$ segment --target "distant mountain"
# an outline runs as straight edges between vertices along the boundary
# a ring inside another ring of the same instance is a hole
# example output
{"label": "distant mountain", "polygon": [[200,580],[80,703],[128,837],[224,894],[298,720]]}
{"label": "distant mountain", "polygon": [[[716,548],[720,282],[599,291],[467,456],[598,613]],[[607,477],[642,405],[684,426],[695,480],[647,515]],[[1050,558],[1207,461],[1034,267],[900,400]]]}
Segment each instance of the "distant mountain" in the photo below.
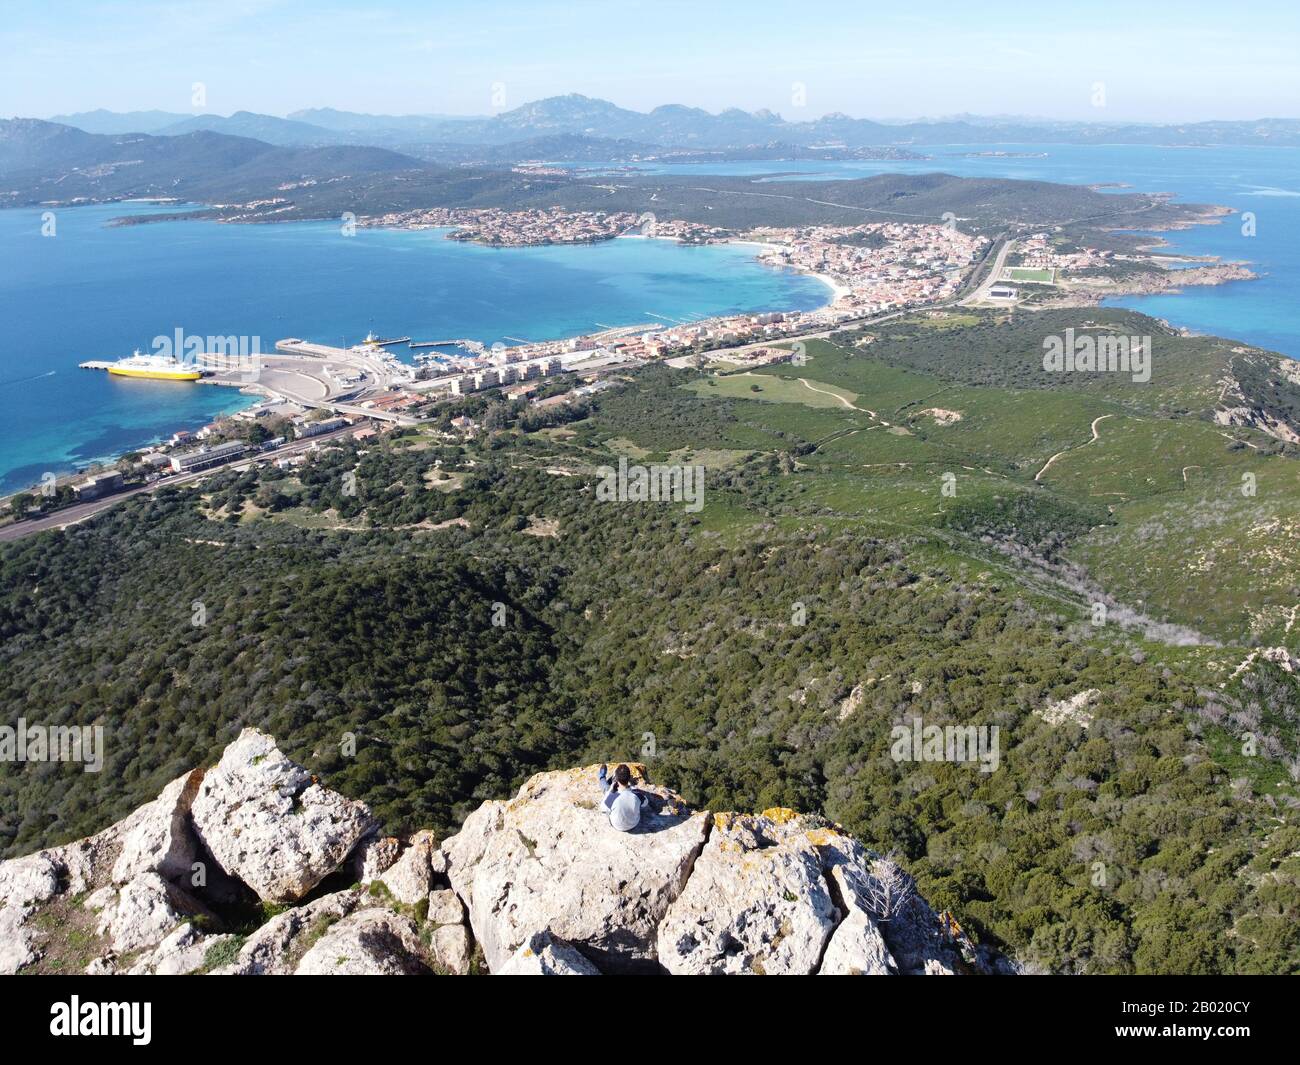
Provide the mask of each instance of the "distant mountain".
{"label": "distant mountain", "polygon": [[[833,112],[807,121],[789,122],[773,112],[730,109],[714,114],[699,108],[668,104],[644,113],[576,93],[530,102],[494,116],[390,115],[363,114],[324,108],[298,111],[285,118],[242,111],[230,116],[178,116],[150,131],[167,135],[205,130],[251,137],[281,146],[371,145],[412,152],[426,158],[455,157],[469,146],[497,147],[559,136],[628,142],[649,148],[735,151],[773,144],[851,149],[890,146],[909,147],[952,144],[1038,143],[1188,145],[1300,145],[1300,119],[1162,124],[1060,122],[1010,116],[988,117],[962,115],[944,119],[887,123]],[[81,128],[139,125],[149,119],[92,111]],[[135,116],[164,115],[144,111]]]}
{"label": "distant mountain", "polygon": [[836,113],[793,123],[770,111],[727,110],[714,114],[699,108],[670,104],[642,113],[577,93],[531,102],[489,118],[439,118],[435,116],[357,116],[342,112],[297,112],[294,116],[389,144],[408,142],[502,145],[547,136],[569,135],[629,141],[666,148],[734,149],[776,143],[807,147],[830,144],[850,148],[860,147],[1022,142],[1155,144],[1160,145],[1259,144],[1300,145],[1300,119],[1280,119],[1171,125],[1067,122],[1006,117],[959,116],[949,119],[888,123]]}
{"label": "distant mountain", "polygon": [[399,132],[422,135],[432,130],[441,130],[448,124],[481,120],[481,116],[455,116],[431,114],[421,115],[379,115],[342,111],[331,108],[318,108],[295,111],[289,114],[287,118],[337,132],[361,133],[378,131]]}
{"label": "distant mountain", "polygon": [[88,133],[115,134],[136,132],[143,133],[152,133],[190,117],[186,114],[156,110],[125,112],[115,112],[103,109],[55,116],[49,121],[75,127]]}
{"label": "distant mountain", "polygon": [[244,111],[239,111],[227,117],[208,114],[190,117],[157,130],[158,135],[170,136],[203,130],[256,139],[278,146],[314,146],[345,143],[350,139],[334,131],[290,119]]}

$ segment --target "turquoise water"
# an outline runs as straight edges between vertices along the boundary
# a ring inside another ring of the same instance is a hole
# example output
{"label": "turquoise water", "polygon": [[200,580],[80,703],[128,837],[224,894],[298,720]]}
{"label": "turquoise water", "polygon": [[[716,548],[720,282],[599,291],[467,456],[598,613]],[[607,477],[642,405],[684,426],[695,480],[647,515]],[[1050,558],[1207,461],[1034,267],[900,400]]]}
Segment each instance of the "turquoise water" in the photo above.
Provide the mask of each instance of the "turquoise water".
{"label": "turquoise water", "polygon": [[[1104,191],[1173,192],[1178,202],[1219,204],[1255,214],[1255,237],[1243,236],[1241,218],[1233,215],[1219,224],[1162,234],[1176,252],[1250,261],[1261,279],[1213,287],[1190,287],[1181,294],[1117,299],[1114,303],[1142,311],[1196,331],[1235,338],[1300,359],[1300,148],[1243,147],[1225,148],[1171,148],[1119,145],[1004,144],[929,146],[917,149],[933,157],[927,160],[824,162],[812,161],[637,165],[644,172],[685,175],[721,174],[748,175],[762,182],[780,174],[808,180],[861,178],[881,173],[928,173],[940,171],[960,176],[1011,178],[1078,184],[1126,183],[1130,188]],[[1045,158],[969,157],[967,152],[1045,153]]]}
{"label": "turquoise water", "polygon": [[0,492],[33,484],[47,471],[64,472],[191,428],[251,402],[230,388],[121,379],[76,368],[80,361],[117,359],[181,328],[186,335],[259,337],[264,352],[289,335],[341,346],[359,341],[367,332],[420,339],[469,338],[486,342],[545,339],[596,331],[603,326],[773,309],[811,309],[828,301],[828,289],[812,277],[762,266],[745,247],[686,247],[663,241],[628,239],[587,246],[495,249],[446,240],[436,231],[361,230],[346,238],[335,223],[235,226],[201,222],[173,222],[108,228],[111,218],[160,209],[138,204],[83,207],[57,211],[55,237],[42,236],[40,210],[0,210],[0,313],[5,326],[0,346]]}
{"label": "turquoise water", "polygon": [[[689,248],[658,241],[623,240],[582,247],[492,249],[443,240],[440,233],[362,230],[346,239],[333,222],[247,227],[185,222],[108,229],[108,219],[157,207],[113,205],[58,211],[56,238],[42,237],[40,211],[0,211],[0,309],[6,327],[0,345],[0,492],[30,484],[47,471],[64,471],[202,424],[249,401],[228,389],[113,379],[75,367],[80,360],[117,358],[163,334],[259,336],[265,351],[288,335],[336,344],[357,342],[365,333],[500,341],[568,336],[610,325],[775,308],[807,309],[825,302],[826,289],[814,279],[759,266],[744,247]],[[1300,148],[1173,149],[1141,146],[959,145],[926,147],[929,161],[759,162],[646,166],[645,171],[681,174],[745,174],[760,182],[781,174],[808,179],[942,171],[959,175],[1035,179],[1082,184],[1123,183],[1138,191],[1173,193],[1180,202],[1223,204],[1255,215],[1255,237],[1243,235],[1241,217],[1164,235],[1175,251],[1251,261],[1261,279],[1163,296],[1126,298],[1114,301],[1201,332],[1219,334],[1300,358]],[[1046,154],[1044,158],[965,156],[989,150]]]}

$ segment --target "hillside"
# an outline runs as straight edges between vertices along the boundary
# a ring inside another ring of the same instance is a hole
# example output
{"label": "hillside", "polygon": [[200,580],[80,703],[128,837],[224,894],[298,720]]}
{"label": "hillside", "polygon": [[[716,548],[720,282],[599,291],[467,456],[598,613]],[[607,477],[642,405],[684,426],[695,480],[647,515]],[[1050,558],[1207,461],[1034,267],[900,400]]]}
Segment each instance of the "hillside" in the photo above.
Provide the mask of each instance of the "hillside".
{"label": "hillside", "polygon": [[[360,114],[321,107],[294,112],[285,119],[240,112],[233,132],[253,136],[247,124],[258,121],[272,136],[282,134],[295,144],[308,126],[316,131],[313,135],[358,138],[355,142],[403,148],[414,144],[454,143],[498,146],[536,137],[575,135],[638,141],[664,148],[739,148],[779,141],[798,146],[840,144],[851,148],[890,145],[1002,144],[1011,143],[1193,145],[1295,145],[1300,142],[1300,121],[1283,118],[1174,124],[1054,121],[1025,118],[983,119],[971,116],[886,123],[832,112],[813,119],[789,121],[769,110],[749,112],[734,107],[715,113],[695,107],[667,103],[644,113],[576,93],[535,100],[491,116],[389,115]],[[55,119],[96,132],[167,132],[169,127],[161,113],[136,113],[136,125],[129,125],[130,117],[94,112]],[[204,129],[212,127],[222,116],[199,116]],[[190,120],[178,115],[182,131]]]}
{"label": "hillside", "polygon": [[[1,207],[159,197],[234,206],[224,213],[245,221],[336,218],[347,212],[370,214],[435,207],[564,208],[572,210],[645,212],[736,229],[760,225],[855,224],[867,221],[957,218],[965,228],[1001,229],[1008,224],[1067,227],[1075,234],[1112,230],[1154,229],[1205,220],[1207,208],[1172,204],[1161,196],[1105,194],[1085,187],[1034,181],[960,178],[945,174],[883,175],[852,181],[761,181],[740,177],[596,177],[522,174],[500,169],[438,165],[382,148],[357,146],[275,147],[258,140],[205,129],[173,136],[95,135],[50,123],[18,119],[0,122]],[[574,145],[559,135],[527,144],[527,153]],[[460,148],[442,157],[457,162]],[[496,161],[504,166],[513,148]]]}
{"label": "hillside", "polygon": [[512,801],[489,801],[469,816],[459,832],[442,842],[423,830],[403,839],[384,835],[369,809],[328,789],[282,754],[271,737],[249,728],[230,744],[213,767],[190,770],[167,786],[157,798],[91,838],[0,864],[0,973],[400,975],[489,973],[514,975],[691,974],[949,975],[1014,971],[1002,958],[975,947],[948,915],[937,915],[890,859],[873,854],[826,819],[778,809],[756,815],[694,811],[674,792],[646,781],[644,765],[631,766],[645,812],[632,832],[616,832],[599,809],[597,767],[535,775]]}
{"label": "hillside", "polygon": [[201,202],[227,197],[273,197],[281,184],[294,181],[330,181],[419,168],[419,161],[378,147],[277,148],[258,140],[202,130],[175,136],[88,134],[67,126],[27,119],[0,120],[0,170],[6,190],[0,194],[0,206],[113,200],[134,197],[190,198]]}
{"label": "hillside", "polygon": [[[694,808],[819,812],[879,853],[893,852],[935,909],[949,911],[975,942],[1051,972],[1287,972],[1299,969],[1300,629],[1295,617],[1300,464],[1281,430],[1295,431],[1299,385],[1284,358],[1216,338],[1183,337],[1136,313],[1091,310],[1024,314],[922,313],[806,345],[806,363],[699,371],[647,366],[609,390],[551,413],[478,395],[451,405],[435,426],[325,449],[301,470],[214,474],[199,487],[134,498],[84,525],[6,545],[0,553],[0,704],[9,720],[103,724],[110,739],[102,775],[68,765],[0,765],[0,839],[9,857],[89,835],[148,800],[193,765],[209,763],[248,725],[280,736],[287,753],[372,810],[391,832],[452,834],[484,802],[512,792],[534,773],[605,759],[635,759]],[[1152,380],[1042,372],[1043,337],[1069,326],[1153,337]],[[596,501],[598,470],[623,460],[699,464],[707,470],[704,508]],[[891,730],[912,722],[999,730],[1000,765],[989,773],[968,762],[895,757]],[[470,438],[455,436],[450,419],[463,413],[481,426]],[[340,751],[345,733],[358,738],[355,758]],[[430,488],[435,464],[451,483]]]}

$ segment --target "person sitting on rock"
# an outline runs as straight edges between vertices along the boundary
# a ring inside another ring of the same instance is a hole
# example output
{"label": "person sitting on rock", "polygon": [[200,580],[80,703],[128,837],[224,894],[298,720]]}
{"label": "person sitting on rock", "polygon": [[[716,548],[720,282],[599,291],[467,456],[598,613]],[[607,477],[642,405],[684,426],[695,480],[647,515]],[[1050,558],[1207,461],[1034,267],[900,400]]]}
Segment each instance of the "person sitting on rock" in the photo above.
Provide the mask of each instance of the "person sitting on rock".
{"label": "person sitting on rock", "polygon": [[611,779],[607,774],[607,766],[602,764],[599,771],[599,780],[602,790],[602,807],[608,816],[612,827],[620,831],[630,831],[639,823],[641,812],[648,802],[648,798],[633,787],[631,773],[626,765],[618,764]]}

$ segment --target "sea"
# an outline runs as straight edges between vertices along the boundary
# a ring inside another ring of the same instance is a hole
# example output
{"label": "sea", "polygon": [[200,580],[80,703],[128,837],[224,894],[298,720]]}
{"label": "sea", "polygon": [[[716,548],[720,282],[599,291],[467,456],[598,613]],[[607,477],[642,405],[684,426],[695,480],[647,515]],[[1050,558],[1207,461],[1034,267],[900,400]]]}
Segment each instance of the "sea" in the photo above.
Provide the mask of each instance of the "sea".
{"label": "sea", "polygon": [[1172,194],[1175,202],[1222,205],[1239,211],[1218,224],[1158,234],[1171,245],[1166,251],[1250,262],[1260,278],[1218,286],[1188,287],[1181,294],[1116,298],[1111,304],[1132,308],[1197,332],[1226,336],[1300,359],[1300,147],[1167,147],[1120,145],[980,144],[913,147],[923,160],[781,161],[667,164],[568,163],[571,169],[596,172],[671,174],[692,176],[743,175],[758,181],[852,179],[884,173],[947,173],[964,177],[1007,178],[1100,186],[1103,193],[1147,192]]}
{"label": "sea", "polygon": [[[811,309],[827,301],[828,289],[816,278],[759,264],[747,246],[685,246],[658,240],[622,239],[593,245],[495,249],[444,239],[444,232],[359,229],[349,236],[334,221],[245,226],[189,221],[112,227],[113,218],[175,210],[145,203],[59,208],[51,217],[41,210],[0,210],[0,481],[0,493],[28,486],[47,472],[64,473],[195,427],[253,401],[230,388],[118,379],[76,367],[80,361],[116,359],[174,334],[255,338],[265,352],[289,336],[342,346],[358,342],[367,333],[428,339],[467,338],[507,344],[590,333],[606,327],[773,309]],[[1173,252],[1251,262],[1260,279],[1112,301],[1195,331],[1227,336],[1300,359],[1300,148],[1181,148],[1115,145],[983,144],[923,147],[926,160],[756,162],[638,165],[646,173],[750,175],[757,183],[780,179],[850,179],[891,172],[1015,178],[1104,186],[1104,192],[1165,192],[1181,203],[1223,204],[1238,211],[1220,223],[1161,234]],[[627,172],[625,164],[566,164],[586,172]]]}
{"label": "sea", "polygon": [[[159,336],[237,337],[248,350],[273,351],[277,340],[294,337],[342,347],[360,342],[367,333],[418,340],[465,339],[510,344],[596,332],[604,328],[776,309],[810,310],[830,301],[830,287],[810,275],[760,264],[747,246],[684,246],[671,241],[627,238],[590,245],[496,248],[445,239],[445,230],[345,229],[334,221],[235,226],[203,221],[165,221],[124,227],[109,224],[117,218],[176,210],[137,202],[44,211],[0,209],[0,493],[37,484],[46,472],[67,473],[201,425],[256,401],[232,388],[122,378],[77,367],[81,361],[110,361],[153,346]],[[389,349],[408,362],[411,352],[399,345]]]}

